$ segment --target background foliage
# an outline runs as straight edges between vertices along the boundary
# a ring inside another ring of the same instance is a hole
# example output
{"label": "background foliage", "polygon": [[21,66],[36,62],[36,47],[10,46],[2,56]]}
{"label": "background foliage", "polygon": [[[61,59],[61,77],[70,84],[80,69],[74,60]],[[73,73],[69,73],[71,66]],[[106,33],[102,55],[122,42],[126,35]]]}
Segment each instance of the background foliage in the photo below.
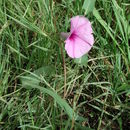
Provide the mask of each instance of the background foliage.
{"label": "background foliage", "polygon": [[[32,0],[1,0],[0,3],[0,130],[16,130],[14,129],[29,130],[36,129],[40,130],[59,129],[66,130],[71,129],[78,130],[96,129],[101,130],[105,129],[120,130],[125,130],[129,129],[130,111],[129,96],[130,98],[130,67],[130,55],[129,46],[130,30],[129,24],[130,16],[130,5],[127,0],[84,0]],[[60,38],[60,32],[65,32],[69,31],[70,25],[70,18],[76,15],[84,15],[89,18],[93,27],[95,42],[94,46],[90,52],[80,59],[73,60],[69,58],[64,49],[64,43]]]}

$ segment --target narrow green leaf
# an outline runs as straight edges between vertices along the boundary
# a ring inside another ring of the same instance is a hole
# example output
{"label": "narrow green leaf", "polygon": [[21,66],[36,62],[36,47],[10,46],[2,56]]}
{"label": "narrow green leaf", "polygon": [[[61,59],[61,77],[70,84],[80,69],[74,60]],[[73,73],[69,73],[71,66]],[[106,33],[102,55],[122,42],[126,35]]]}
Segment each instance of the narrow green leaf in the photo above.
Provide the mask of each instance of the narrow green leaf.
{"label": "narrow green leaf", "polygon": [[65,100],[60,97],[56,92],[51,90],[47,88],[41,87],[39,84],[41,81],[39,77],[39,76],[43,74],[44,76],[46,69],[42,68],[41,68],[37,70],[32,73],[30,71],[30,74],[26,76],[20,76],[21,82],[22,82],[22,86],[26,88],[31,89],[33,88],[38,89],[42,92],[47,94],[54,98],[59,105],[60,106],[61,106],[68,115],[70,118],[70,119],[81,120],[85,120],[84,118],[77,115]]}
{"label": "narrow green leaf", "polygon": [[7,45],[12,51],[16,53],[20,56],[26,59],[29,59],[17,50],[12,47],[8,44]]}
{"label": "narrow green leaf", "polygon": [[95,1],[97,0],[85,0],[82,8],[85,10],[85,15],[93,11],[93,10],[95,6]]}
{"label": "narrow green leaf", "polygon": [[[38,28],[35,24],[31,23],[24,18],[22,17],[20,17],[17,19],[11,16],[6,14],[8,17],[17,23],[24,27],[28,29],[36,32],[46,37],[47,37],[47,34],[45,33],[40,29],[39,30],[39,26]],[[19,19],[20,19],[20,20],[19,21]]]}
{"label": "narrow green leaf", "polygon": [[75,62],[76,63],[82,65],[87,65],[88,58],[87,54],[85,55],[80,58],[78,58],[74,60]]}
{"label": "narrow green leaf", "polygon": [[117,88],[117,92],[126,91],[130,91],[130,85],[129,85],[125,83],[123,84],[119,87]]}
{"label": "narrow green leaf", "polygon": [[111,29],[108,25],[102,18],[100,14],[96,8],[94,8],[93,13],[93,14],[99,22],[104,28],[112,39],[115,46],[117,46],[123,55],[123,57],[127,67],[127,70],[129,68],[128,65],[128,60],[126,59],[126,55],[122,48],[121,47],[118,43],[111,31]]}
{"label": "narrow green leaf", "polygon": [[50,51],[46,48],[35,45],[32,45],[39,49],[43,50],[44,51]]}

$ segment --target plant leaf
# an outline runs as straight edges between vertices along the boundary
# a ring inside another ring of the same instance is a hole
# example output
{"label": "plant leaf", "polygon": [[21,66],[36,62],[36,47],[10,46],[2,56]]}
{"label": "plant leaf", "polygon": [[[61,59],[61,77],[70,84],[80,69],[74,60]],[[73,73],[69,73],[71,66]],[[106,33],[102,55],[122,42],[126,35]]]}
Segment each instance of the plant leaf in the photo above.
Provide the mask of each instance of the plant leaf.
{"label": "plant leaf", "polygon": [[88,58],[87,53],[85,56],[84,54],[81,58],[77,58],[73,61],[75,61],[75,63],[82,65],[87,65]]}
{"label": "plant leaf", "polygon": [[30,74],[26,76],[20,76],[21,82],[22,82],[22,86],[25,88],[31,89],[33,88],[38,89],[42,92],[51,96],[59,105],[59,106],[63,108],[66,113],[67,113],[71,120],[73,119],[82,121],[85,120],[86,120],[86,119],[77,115],[69,105],[66,101],[67,100],[62,99],[56,92],[51,90],[47,88],[42,87],[39,85],[41,81],[39,77],[41,75],[45,75],[45,71],[46,69],[42,67],[43,68],[41,68],[37,70],[33,72],[35,73],[29,72]]}
{"label": "plant leaf", "polygon": [[85,15],[93,11],[93,8],[94,10],[96,0],[85,0],[82,8],[83,9],[85,10]]}

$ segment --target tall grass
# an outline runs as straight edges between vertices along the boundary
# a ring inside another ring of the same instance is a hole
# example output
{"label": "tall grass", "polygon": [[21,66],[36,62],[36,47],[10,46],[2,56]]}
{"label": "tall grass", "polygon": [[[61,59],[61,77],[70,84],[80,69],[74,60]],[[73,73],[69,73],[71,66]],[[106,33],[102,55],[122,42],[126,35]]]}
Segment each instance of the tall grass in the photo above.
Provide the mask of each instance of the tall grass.
{"label": "tall grass", "polygon": [[[129,129],[130,107],[129,108],[130,86],[130,67],[130,60],[129,41],[130,37],[129,16],[129,7],[130,5],[127,0],[96,0],[93,12],[86,13],[84,5],[84,1],[80,0],[75,1],[71,0],[1,0],[0,3],[0,130],[16,130],[14,129],[29,130],[35,129],[42,130],[67,130],[71,129],[78,130],[83,129],[87,130],[92,129],[105,130],[110,129],[121,130],[125,130]],[[95,42],[94,46],[90,52],[85,56],[86,58],[83,64],[80,62],[69,58],[64,49],[64,43],[60,38],[60,32],[65,32],[69,31],[70,25],[70,17],[77,15],[84,15],[90,19],[93,27]]]}

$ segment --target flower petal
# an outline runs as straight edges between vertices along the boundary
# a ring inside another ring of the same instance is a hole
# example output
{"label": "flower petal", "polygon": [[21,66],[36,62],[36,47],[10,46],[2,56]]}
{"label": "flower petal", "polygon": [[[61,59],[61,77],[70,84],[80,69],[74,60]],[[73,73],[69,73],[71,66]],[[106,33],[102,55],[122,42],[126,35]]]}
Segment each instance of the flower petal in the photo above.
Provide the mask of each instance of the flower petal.
{"label": "flower petal", "polygon": [[85,35],[78,34],[77,37],[78,37],[91,46],[93,46],[94,42],[94,39],[93,34],[85,34],[87,35],[83,34]]}
{"label": "flower petal", "polygon": [[77,16],[72,18],[71,19],[71,32],[74,31],[76,31],[77,33],[77,31],[81,33],[85,33],[84,32],[88,34],[88,33],[92,33],[92,29],[90,21],[86,18],[82,16]]}
{"label": "flower petal", "polygon": [[75,44],[74,48],[75,46],[74,51],[74,58],[80,58],[81,57],[88,52],[90,51],[88,50],[90,50],[92,46],[91,46],[86,42],[80,38],[78,37],[76,37],[74,44]]}
{"label": "flower petal", "polygon": [[70,57],[73,58],[79,58],[85,54],[90,50],[94,43],[94,38],[92,33],[92,29],[90,21],[86,18],[82,16],[77,16],[72,18],[71,19],[71,29],[70,34],[66,41],[64,42],[66,42],[65,47],[65,49]]}
{"label": "flower petal", "polygon": [[74,58],[74,42],[68,38],[65,42],[66,43],[65,46],[65,50],[66,50],[68,55],[72,58]]}
{"label": "flower petal", "polygon": [[93,34],[92,36],[91,34],[87,40],[91,43],[89,44],[84,40],[79,37],[75,37],[75,38],[76,39],[72,40],[68,38],[65,42],[66,42],[65,46],[65,50],[66,50],[68,55],[72,58],[79,58],[85,54],[91,49],[92,45],[94,42]]}
{"label": "flower petal", "polygon": [[73,31],[76,27],[79,20],[79,16],[74,16],[76,17],[71,18],[71,32],[73,32]]}

